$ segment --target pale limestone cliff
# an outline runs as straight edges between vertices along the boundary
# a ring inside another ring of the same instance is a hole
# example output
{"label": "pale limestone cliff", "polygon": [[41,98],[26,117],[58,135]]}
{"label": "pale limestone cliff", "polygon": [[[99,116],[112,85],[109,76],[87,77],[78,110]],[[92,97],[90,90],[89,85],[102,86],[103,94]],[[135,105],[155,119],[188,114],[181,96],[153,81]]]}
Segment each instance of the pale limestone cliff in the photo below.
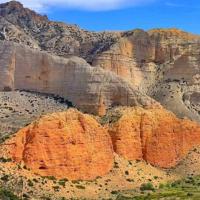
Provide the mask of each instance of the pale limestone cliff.
{"label": "pale limestone cliff", "polygon": [[121,78],[115,75],[114,73],[106,71],[101,68],[91,67],[87,62],[82,59],[77,57],[63,58],[51,55],[41,51],[35,50],[19,45],[8,42],[0,42],[0,50],[3,54],[0,54],[0,76],[5,77],[1,80],[0,91],[6,91],[8,87],[11,90],[25,90],[39,92],[49,94],[55,94],[65,98],[71,102],[76,107],[84,111],[101,115],[104,114],[107,109],[113,106],[122,105],[130,106],[139,105],[145,106],[157,103],[147,96],[139,92],[130,84]]}

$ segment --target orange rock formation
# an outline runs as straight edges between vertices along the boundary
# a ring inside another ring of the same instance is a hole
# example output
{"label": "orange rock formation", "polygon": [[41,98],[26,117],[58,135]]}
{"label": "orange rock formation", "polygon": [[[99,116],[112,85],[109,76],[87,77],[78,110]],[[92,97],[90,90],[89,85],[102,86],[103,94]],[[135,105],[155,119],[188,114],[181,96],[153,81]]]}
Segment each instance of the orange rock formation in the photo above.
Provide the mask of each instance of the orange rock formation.
{"label": "orange rock formation", "polygon": [[13,147],[11,151],[12,156],[16,162],[24,162],[28,168],[32,169],[34,172],[44,176],[54,176],[58,178],[68,178],[72,180],[83,180],[94,179],[98,176],[102,176],[109,172],[113,164],[113,151],[110,137],[106,130],[97,123],[95,119],[88,115],[85,115],[75,110],[71,109],[66,112],[58,113],[43,117],[38,121],[19,131],[16,136],[9,142],[14,143]]}
{"label": "orange rock formation", "polygon": [[26,166],[42,176],[54,176],[58,178],[67,178],[73,180],[90,180],[94,179],[98,176],[103,176],[111,170],[114,158],[113,147],[115,152],[129,160],[144,160],[157,167],[168,168],[174,167],[182,159],[195,147],[200,145],[200,126],[196,123],[189,120],[178,119],[175,115],[159,106],[144,109],[139,107],[119,109],[115,111],[121,112],[118,119],[106,128],[102,127],[93,117],[79,112],[77,110],[71,109],[65,112],[56,113],[42,117],[41,119],[18,132],[14,137],[5,144],[8,148],[9,153],[16,162],[24,162]]}
{"label": "orange rock formation", "polygon": [[169,168],[175,166],[191,149],[200,144],[200,127],[197,123],[187,120],[183,120],[179,119],[173,114],[161,108],[144,109],[140,108],[132,108],[124,111],[124,115],[115,123],[110,127],[110,131],[112,138],[115,152],[129,160],[133,160],[137,159],[142,160],[142,158],[153,165],[164,168]]}

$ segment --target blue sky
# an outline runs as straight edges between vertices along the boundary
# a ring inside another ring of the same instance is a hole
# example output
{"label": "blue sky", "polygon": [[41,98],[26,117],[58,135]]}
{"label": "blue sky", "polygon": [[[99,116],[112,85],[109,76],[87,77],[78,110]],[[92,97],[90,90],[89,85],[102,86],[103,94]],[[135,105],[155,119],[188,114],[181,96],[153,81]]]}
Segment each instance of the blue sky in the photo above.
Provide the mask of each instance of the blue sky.
{"label": "blue sky", "polygon": [[100,31],[105,30],[129,30],[137,28],[141,28],[146,30],[154,28],[169,28],[174,27],[195,33],[200,34],[200,0],[19,0],[27,6],[41,13],[46,13],[51,20],[62,21],[68,23],[77,24],[81,27],[90,30]]}

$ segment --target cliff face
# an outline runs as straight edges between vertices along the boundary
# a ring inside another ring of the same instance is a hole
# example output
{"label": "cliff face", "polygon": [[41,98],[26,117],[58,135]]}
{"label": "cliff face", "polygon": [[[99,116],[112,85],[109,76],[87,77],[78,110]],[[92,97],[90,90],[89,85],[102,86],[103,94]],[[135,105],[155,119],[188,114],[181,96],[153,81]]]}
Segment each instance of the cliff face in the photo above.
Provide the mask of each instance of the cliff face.
{"label": "cliff face", "polygon": [[94,117],[80,113],[77,110],[71,109],[65,112],[57,113],[45,116],[28,126],[22,129],[11,139],[7,140],[4,144],[0,145],[1,152],[6,152],[8,156],[12,158],[17,163],[23,163],[35,173],[44,176],[54,176],[58,178],[68,178],[72,180],[93,180],[98,176],[102,176],[109,172],[113,166],[114,152],[128,160],[142,160],[157,167],[166,168],[171,168],[176,166],[181,160],[185,158],[189,151],[200,145],[200,125],[189,120],[182,120],[175,117],[175,115],[162,108],[150,107],[145,109],[140,107],[133,107],[131,108],[117,108],[117,111],[110,111],[120,114],[113,123],[112,120],[104,127],[97,122]]}
{"label": "cliff face", "polygon": [[[200,84],[199,79],[200,69],[199,54],[200,50],[199,46],[200,42],[200,37],[174,29],[164,30],[154,30],[147,32],[140,30],[131,31],[123,34],[120,40],[115,43],[107,50],[99,54],[93,61],[93,65],[102,67],[103,69],[112,71],[127,80],[139,90],[154,98],[167,108],[175,113],[180,117],[185,117],[185,116],[198,121],[200,120],[199,113],[200,110],[197,98],[199,99],[200,89]],[[195,95],[195,99],[191,97]]]}
{"label": "cliff face", "polygon": [[113,163],[113,151],[110,137],[106,130],[97,123],[96,120],[88,115],[85,115],[75,110],[68,110],[67,112],[59,113],[43,117],[38,121],[18,132],[15,138],[12,139],[11,144],[12,148],[10,150],[13,159],[17,162],[23,161],[27,167],[31,168],[34,172],[44,176],[54,176],[58,178],[68,178],[72,180],[87,180],[94,179],[98,176],[103,176],[111,170]]}
{"label": "cliff face", "polygon": [[[33,48],[46,51],[63,57],[76,56],[83,58],[94,67],[100,67],[106,71],[111,71],[130,83],[133,87],[160,102],[166,108],[172,111],[180,117],[187,117],[193,120],[200,121],[200,108],[199,104],[200,88],[199,73],[200,75],[200,60],[199,56],[200,52],[200,37],[175,29],[157,29],[146,32],[142,30],[136,30],[124,32],[91,32],[81,29],[75,25],[71,25],[58,22],[50,22],[46,16],[42,16],[30,10],[25,8],[19,2],[11,1],[11,2],[0,5],[0,40],[7,40],[27,45]],[[120,89],[115,96],[126,96],[125,92],[122,94]],[[0,55],[3,59],[4,54],[2,52]],[[2,63],[1,67],[6,67]],[[100,110],[104,110],[102,105]]]}
{"label": "cliff face", "polygon": [[0,42],[0,49],[1,53],[0,72],[1,80],[0,90],[4,91],[17,89],[22,90],[34,91],[49,94],[55,94],[65,98],[70,101],[73,105],[82,110],[91,113],[103,115],[106,111],[106,109],[116,105],[128,105],[132,106],[137,105],[141,105],[145,106],[153,104],[157,104],[156,102],[147,96],[140,93],[130,84],[114,74],[110,72],[107,72],[100,68],[96,68],[92,67],[82,59],[77,57],[63,58],[55,56],[36,50],[32,50],[24,46],[18,45],[8,42]]}
{"label": "cliff face", "polygon": [[150,109],[135,108],[123,109],[125,110],[120,111],[122,116],[118,121],[110,125],[109,131],[111,135],[115,152],[129,160],[144,160],[153,165],[164,168],[168,168],[176,166],[178,162],[184,158],[191,149],[200,144],[200,126],[196,123],[192,122],[188,120],[181,120],[175,117],[175,115],[161,108],[148,108]]}

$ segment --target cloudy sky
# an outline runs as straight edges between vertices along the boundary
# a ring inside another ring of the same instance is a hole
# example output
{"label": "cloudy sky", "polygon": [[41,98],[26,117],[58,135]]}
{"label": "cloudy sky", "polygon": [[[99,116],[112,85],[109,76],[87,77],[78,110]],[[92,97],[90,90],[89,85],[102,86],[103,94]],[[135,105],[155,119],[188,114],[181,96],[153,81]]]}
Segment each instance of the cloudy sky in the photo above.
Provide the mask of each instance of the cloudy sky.
{"label": "cloudy sky", "polygon": [[[50,19],[64,22],[77,24],[82,27],[91,30],[124,30],[138,28],[148,29],[155,28],[161,28],[175,27],[195,33],[200,33],[200,27],[199,23],[200,15],[200,0],[19,0],[25,6],[43,14],[47,14]],[[4,0],[0,0],[0,2],[7,2]]]}

